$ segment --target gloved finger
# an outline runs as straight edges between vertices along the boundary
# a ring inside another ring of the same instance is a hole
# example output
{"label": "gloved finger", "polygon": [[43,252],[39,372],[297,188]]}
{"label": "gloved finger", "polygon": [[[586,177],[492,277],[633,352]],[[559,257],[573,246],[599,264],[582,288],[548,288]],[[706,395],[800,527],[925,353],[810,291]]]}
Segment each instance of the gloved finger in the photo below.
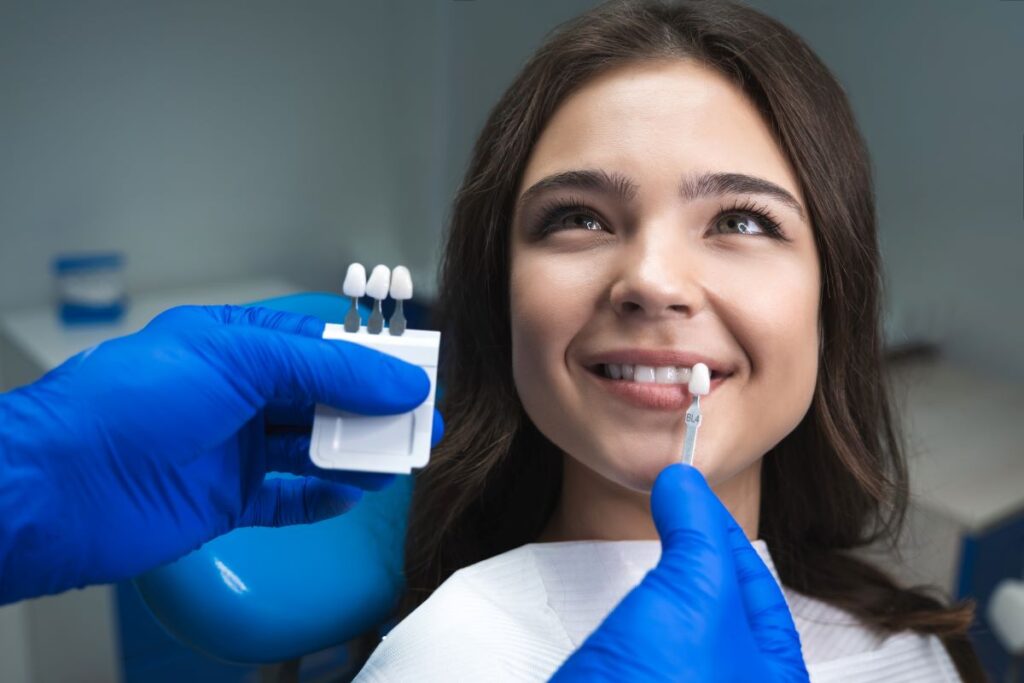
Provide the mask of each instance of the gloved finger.
{"label": "gloved finger", "polygon": [[147,324],[146,328],[171,329],[193,329],[207,325],[246,325],[314,338],[322,338],[325,322],[315,317],[254,306],[250,307],[223,305],[221,306],[179,306],[164,311]]}
{"label": "gloved finger", "polygon": [[310,434],[268,434],[265,443],[266,472],[277,472],[308,476],[344,484],[366,490],[378,491],[391,484],[396,478],[396,474],[324,469],[315,465],[310,458]]}
{"label": "gloved finger", "polygon": [[346,341],[314,339],[255,328],[227,326],[204,331],[212,362],[233,361],[227,372],[248,382],[267,402],[277,398],[296,402],[321,403],[340,409],[368,415],[396,414],[410,411],[426,399],[430,386],[426,372],[421,368],[370,348]]}
{"label": "gloved finger", "polygon": [[314,477],[302,477],[295,479],[278,478],[265,479],[253,499],[239,519],[238,526],[276,527],[316,522],[343,514],[356,505],[362,497],[361,489],[341,483],[321,480]]}
{"label": "gloved finger", "polygon": [[652,515],[662,543],[662,555],[656,570],[663,576],[682,579],[667,581],[680,591],[689,593],[686,599],[692,602],[699,598],[705,605],[717,602],[729,589],[735,577],[725,524],[722,515],[725,510],[698,470],[691,466],[675,464],[665,468],[656,479],[651,494]]}
{"label": "gloved finger", "polygon": [[803,666],[799,636],[783,594],[778,584],[737,523],[726,510],[729,541],[734,562],[740,592],[752,633],[759,648],[762,652],[780,656],[792,655],[792,665]]}
{"label": "gloved finger", "polygon": [[431,448],[437,445],[443,437],[444,433],[444,424],[442,416],[436,407],[433,413],[433,418],[431,440]]}
{"label": "gloved finger", "polygon": [[295,403],[291,401],[279,400],[270,400],[264,409],[264,422],[268,429],[279,428],[301,428],[308,429],[312,425],[316,406],[312,403],[304,402]]}
{"label": "gloved finger", "polygon": [[214,317],[224,324],[235,325],[245,325],[310,337],[318,339],[322,337],[326,323],[317,317],[256,306],[243,306],[223,305],[205,307]]}

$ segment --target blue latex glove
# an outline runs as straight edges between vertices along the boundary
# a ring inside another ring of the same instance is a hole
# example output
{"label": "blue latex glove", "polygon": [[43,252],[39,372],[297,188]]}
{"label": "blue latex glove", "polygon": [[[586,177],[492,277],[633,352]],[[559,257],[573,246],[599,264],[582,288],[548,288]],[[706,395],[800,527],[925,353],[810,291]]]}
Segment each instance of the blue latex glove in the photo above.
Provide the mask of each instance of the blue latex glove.
{"label": "blue latex glove", "polygon": [[[366,415],[408,412],[427,398],[430,384],[424,370],[357,344],[320,339],[325,323],[315,318],[265,309],[224,306],[175,308],[159,316],[139,333],[105,342],[68,360],[36,383],[0,396],[0,603],[130,577],[184,555],[213,538],[241,526],[279,526],[312,522],[342,514],[358,501],[364,489],[377,489],[393,481],[394,475],[320,470],[307,457],[314,402]],[[434,441],[439,440],[443,426],[435,412]],[[268,472],[291,473],[296,477],[264,478]]]}
{"label": "blue latex glove", "polygon": [[799,638],[780,589],[745,535],[694,467],[673,464],[661,472],[652,489],[652,514],[663,544],[660,562],[616,608],[553,677],[553,681],[614,681],[757,682],[808,681]]}

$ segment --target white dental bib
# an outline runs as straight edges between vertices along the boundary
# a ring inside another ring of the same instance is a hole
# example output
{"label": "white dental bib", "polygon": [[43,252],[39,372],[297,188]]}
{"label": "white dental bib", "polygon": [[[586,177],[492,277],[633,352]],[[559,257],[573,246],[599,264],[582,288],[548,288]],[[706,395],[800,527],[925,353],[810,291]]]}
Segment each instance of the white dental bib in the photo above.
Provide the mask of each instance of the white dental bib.
{"label": "white dental bib", "polygon": [[[361,683],[385,681],[546,681],[660,558],[660,541],[580,541],[528,544],[455,572],[430,598],[391,631],[375,651],[356,680]],[[961,680],[939,639],[906,632],[885,636],[863,626],[849,613],[783,588],[801,638],[805,661],[813,683],[908,683],[953,683]],[[753,545],[778,581],[765,542],[754,541]]]}

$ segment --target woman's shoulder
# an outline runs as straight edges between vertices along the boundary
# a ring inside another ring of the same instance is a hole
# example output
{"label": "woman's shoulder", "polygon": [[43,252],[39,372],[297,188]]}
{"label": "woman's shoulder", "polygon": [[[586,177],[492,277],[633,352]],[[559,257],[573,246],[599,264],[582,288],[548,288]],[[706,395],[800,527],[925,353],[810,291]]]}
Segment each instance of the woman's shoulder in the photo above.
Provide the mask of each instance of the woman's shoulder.
{"label": "woman's shoulder", "polygon": [[945,648],[937,637],[909,631],[886,633],[867,625],[846,610],[787,589],[785,593],[800,637],[805,660],[812,683],[914,683],[958,683],[961,679]]}
{"label": "woman's shoulder", "polygon": [[438,680],[539,680],[549,677],[572,650],[572,646],[548,607],[544,587],[537,573],[529,547],[521,547],[456,571],[421,605],[396,626],[380,643],[357,678],[362,683],[371,681]]}

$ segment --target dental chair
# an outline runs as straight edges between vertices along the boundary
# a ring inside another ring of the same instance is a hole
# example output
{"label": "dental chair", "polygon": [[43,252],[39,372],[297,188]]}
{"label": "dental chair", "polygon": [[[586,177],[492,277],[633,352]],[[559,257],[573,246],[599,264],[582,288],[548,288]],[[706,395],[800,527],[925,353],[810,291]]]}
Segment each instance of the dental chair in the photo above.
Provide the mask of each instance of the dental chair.
{"label": "dental chair", "polygon": [[[353,510],[334,519],[303,526],[239,529],[208,543],[187,556],[134,579],[135,586],[152,615],[175,639],[209,656],[225,662],[262,665],[262,680],[298,681],[299,657],[360,638],[389,619],[402,587],[402,549],[413,478],[399,475],[395,482],[380,492],[368,492]],[[328,294],[302,294],[254,303],[269,308],[313,315],[330,322],[341,322],[348,309],[348,299]],[[405,308],[411,326],[422,326],[426,309],[414,306]],[[364,322],[369,311],[360,309]]]}

